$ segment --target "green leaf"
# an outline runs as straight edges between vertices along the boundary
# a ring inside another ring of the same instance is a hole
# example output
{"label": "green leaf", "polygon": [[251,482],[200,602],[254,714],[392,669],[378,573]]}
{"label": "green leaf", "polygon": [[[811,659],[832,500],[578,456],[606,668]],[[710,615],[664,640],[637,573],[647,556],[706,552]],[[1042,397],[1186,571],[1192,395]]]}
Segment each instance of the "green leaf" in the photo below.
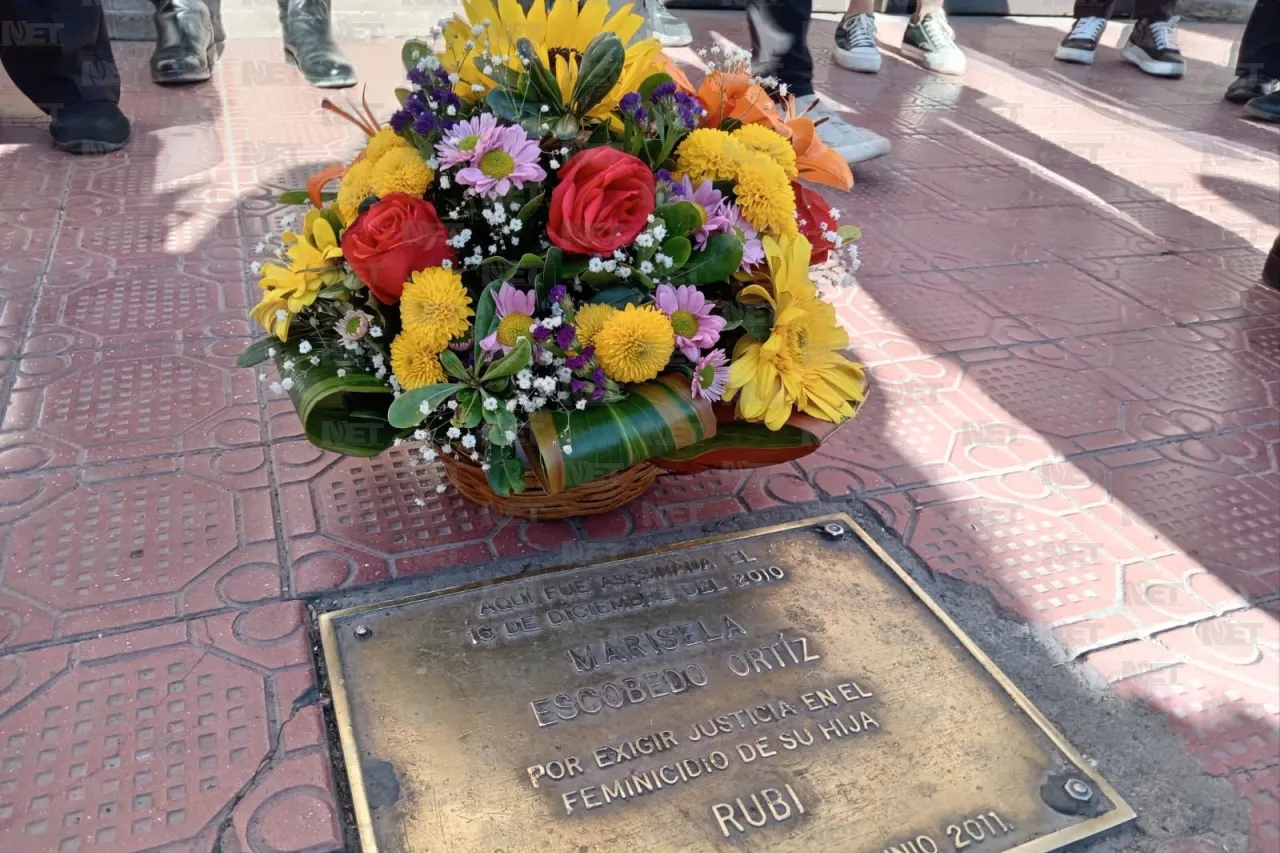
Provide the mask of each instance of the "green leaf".
{"label": "green leaf", "polygon": [[648,103],[654,89],[661,85],[674,82],[672,77],[664,72],[659,72],[649,76],[641,84],[638,91],[644,101]]}
{"label": "green leaf", "polygon": [[741,120],[734,118],[725,118],[722,121],[719,129],[725,132],[731,133],[742,126]]}
{"label": "green leaf", "polygon": [[593,147],[611,144],[612,138],[608,121],[597,124],[588,138],[588,145]]}
{"label": "green leaf", "polygon": [[724,233],[718,233],[711,236],[704,250],[693,252],[687,263],[679,272],[679,280],[688,284],[704,285],[727,280],[741,267],[743,255],[743,242],[735,235]]}
{"label": "green leaf", "polygon": [[[473,63],[477,70],[484,74],[501,86],[511,90],[518,90],[520,83],[520,74],[508,66],[500,63],[492,62],[482,57],[473,58]],[[484,71],[487,66],[489,71]]]}
{"label": "green leaf", "polygon": [[487,409],[483,411],[483,417],[486,423],[507,430],[515,431],[519,425],[516,416],[513,412],[508,411],[504,405],[500,405],[497,409],[489,410]]}
{"label": "green leaf", "polygon": [[[298,365],[306,365],[288,372],[292,382],[289,394],[309,441],[319,448],[347,456],[372,457],[388,449],[401,430],[390,425],[386,413],[394,398],[391,388],[386,382],[359,370],[348,362],[330,362],[312,366],[291,342],[276,359],[281,362],[288,356]],[[346,369],[345,375],[338,376],[338,369]]]}
{"label": "green leaf", "polygon": [[[530,460],[534,473],[548,493],[555,494],[598,479],[655,456],[665,455],[715,436],[716,422],[710,402],[692,398],[688,378],[671,374],[642,385],[628,387],[628,394],[615,404],[568,411],[541,410],[530,417],[529,425],[533,446]],[[572,454],[563,453],[564,445],[572,446]]]}
{"label": "green leaf", "polygon": [[488,446],[485,461],[490,465],[487,475],[489,484],[496,494],[505,497],[523,491],[525,486],[524,468],[510,447],[492,445]]}
{"label": "green leaf", "polygon": [[447,348],[440,355],[440,361],[447,374],[463,382],[469,382],[473,377],[463,364],[455,352]]}
{"label": "green leaf", "polygon": [[278,352],[284,345],[275,337],[269,337],[253,341],[237,359],[237,367],[244,368],[253,367],[271,358],[269,351],[275,348]]}
{"label": "green leaf", "polygon": [[547,252],[542,272],[542,280],[544,287],[549,289],[559,282],[561,265],[564,257],[563,251],[557,247],[553,246]]}
{"label": "green leaf", "polygon": [[528,201],[518,212],[517,217],[523,223],[527,223],[540,208],[545,200],[545,193],[540,193]]}
{"label": "green leaf", "polygon": [[563,141],[567,141],[575,139],[581,131],[581,124],[578,118],[569,112],[558,118],[552,128],[552,132],[557,139]]}
{"label": "green leaf", "polygon": [[[283,205],[310,205],[310,200],[306,190],[291,190],[283,193],[278,197],[277,202]],[[329,200],[336,198],[336,193],[322,193],[322,199]]]}
{"label": "green leaf", "polygon": [[619,309],[628,304],[639,305],[644,296],[639,291],[632,287],[622,286],[615,286],[598,291],[588,301],[595,304],[607,304]]}
{"label": "green leaf", "polygon": [[563,113],[563,101],[560,88],[556,79],[543,63],[539,52],[527,38],[520,38],[516,44],[517,54],[528,63],[525,67],[525,77],[528,82],[528,86],[537,101],[547,104],[556,117]]}
{"label": "green leaf", "polygon": [[412,91],[404,88],[395,88],[394,94],[399,104],[403,107]]}
{"label": "green leaf", "polygon": [[402,62],[406,71],[410,71],[416,68],[420,60],[434,52],[430,44],[424,41],[412,38],[404,43],[401,54]]}
{"label": "green leaf", "polygon": [[769,430],[764,424],[733,421],[720,424],[715,436],[698,443],[667,454],[651,461],[667,470],[683,473],[692,473],[714,468],[752,468],[784,463],[812,453],[821,443],[821,436],[800,427],[788,424],[776,431]]}
{"label": "green leaf", "polygon": [[704,222],[704,214],[700,206],[690,201],[679,201],[658,206],[653,213],[662,219],[667,231],[667,237],[687,236],[698,230]]}
{"label": "green leaf", "polygon": [[499,379],[513,375],[528,366],[532,359],[532,345],[528,337],[519,337],[509,353],[490,364],[481,377],[482,382]]}
{"label": "green leaf", "polygon": [[837,230],[837,235],[847,242],[860,240],[861,234],[860,228],[851,225],[840,226]]}
{"label": "green leaf", "polygon": [[452,422],[458,428],[470,430],[478,426],[483,421],[482,394],[473,388],[465,388],[457,393],[458,406]]}
{"label": "green leaf", "polygon": [[742,311],[739,325],[752,337],[759,341],[764,342],[771,336],[775,317],[774,310],[769,306],[764,304],[739,305]]}
{"label": "green leaf", "polygon": [[625,56],[625,49],[617,35],[611,32],[601,32],[592,39],[585,50],[579,63],[579,71],[571,99],[575,115],[585,115],[611,91],[621,77]]}
{"label": "green leaf", "polygon": [[514,91],[498,87],[490,90],[485,100],[491,111],[500,118],[510,122],[519,122],[525,117],[528,100]]}
{"label": "green leaf", "polygon": [[481,341],[488,337],[497,327],[496,308],[496,293],[504,279],[491,282],[485,286],[477,299],[473,327],[474,341],[473,348],[474,362],[478,368],[483,352],[481,345]]}
{"label": "green leaf", "polygon": [[507,437],[508,430],[501,426],[496,424],[491,424],[488,433],[488,442],[493,445],[500,447],[508,447],[512,445],[513,441]]}
{"label": "green leaf", "polygon": [[[414,427],[423,421],[427,414],[465,387],[452,383],[439,383],[403,392],[392,404],[388,411],[388,419],[392,425],[402,429]],[[422,410],[425,403],[426,413]]]}
{"label": "green leaf", "polygon": [[672,258],[674,269],[679,269],[688,261],[692,251],[691,242],[685,237],[670,237],[662,244],[662,253]]}

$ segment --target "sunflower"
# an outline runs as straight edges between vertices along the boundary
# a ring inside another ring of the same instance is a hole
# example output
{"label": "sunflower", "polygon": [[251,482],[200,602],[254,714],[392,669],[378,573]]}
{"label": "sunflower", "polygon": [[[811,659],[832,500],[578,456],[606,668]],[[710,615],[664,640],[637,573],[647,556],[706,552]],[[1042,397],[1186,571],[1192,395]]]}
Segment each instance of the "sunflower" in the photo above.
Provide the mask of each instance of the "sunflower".
{"label": "sunflower", "polygon": [[320,282],[317,290],[339,282],[344,276],[342,248],[336,231],[323,210],[311,209],[304,216],[302,233],[286,232],[281,237],[287,247],[287,253],[292,271],[308,279],[316,279]]}
{"label": "sunflower", "polygon": [[737,414],[745,421],[764,422],[771,431],[780,429],[796,409],[820,419],[838,423],[854,415],[853,403],[864,399],[865,376],[862,366],[848,360],[840,351],[848,346],[848,335],[837,323],[834,307],[818,298],[816,290],[806,274],[809,242],[799,235],[789,240],[763,239],[773,278],[771,294],[757,284],[743,290],[744,301],[767,301],[776,311],[770,337],[763,343],[750,336],[741,337],[735,349],[724,400],[737,399]]}
{"label": "sunflower", "polygon": [[396,192],[404,193],[420,198],[431,183],[434,176],[432,171],[416,148],[408,147],[397,147],[386,151],[375,160],[370,180],[375,194],[381,198]]}
{"label": "sunflower", "polygon": [[410,281],[405,284],[400,303],[401,317],[405,330],[421,330],[434,337],[437,351],[445,349],[451,339],[465,334],[470,328],[469,319],[473,314],[470,297],[463,285],[461,277],[449,269],[435,267],[413,273]]}
{"label": "sunflower", "polygon": [[389,125],[379,129],[375,135],[370,138],[364,150],[364,159],[375,163],[388,151],[399,148],[411,148],[410,143],[399,135]]}
{"label": "sunflower", "polygon": [[764,155],[781,166],[788,179],[798,178],[797,155],[790,141],[768,127],[758,124],[747,124],[740,127],[732,133],[733,138],[751,151]]}
{"label": "sunflower", "polygon": [[639,307],[629,304],[623,310],[615,312],[595,336],[594,340],[597,354],[606,376],[618,382],[633,383],[648,381],[656,377],[667,364],[675,348],[674,332],[670,320],[654,305]]}
{"label": "sunflower", "polygon": [[[469,102],[484,96],[497,82],[478,68],[475,61],[487,53],[518,73],[524,71],[515,46],[518,40],[526,37],[558,83],[564,103],[569,101],[578,76],[579,62],[590,41],[600,32],[613,32],[626,46],[643,26],[643,19],[628,3],[610,16],[610,0],[596,0],[556,2],[549,12],[543,0],[534,0],[527,15],[518,0],[462,0],[464,15],[456,15],[444,26],[445,50],[439,58],[447,71],[460,75],[455,92]],[[600,120],[611,118],[623,94],[637,90],[642,82],[657,70],[655,59],[661,48],[656,39],[650,38],[628,45],[622,73],[615,87],[586,114]]]}
{"label": "sunflower", "polygon": [[734,192],[736,201],[743,216],[751,226],[759,232],[776,236],[797,234],[796,209],[794,193],[783,167],[767,156],[751,152],[736,168]]}
{"label": "sunflower", "polygon": [[288,301],[282,297],[278,292],[269,290],[263,294],[261,301],[249,311],[251,319],[260,324],[268,333],[277,337],[283,342],[287,340],[289,328],[292,316],[288,310]]}
{"label": "sunflower", "polygon": [[688,176],[695,185],[705,181],[730,180],[736,177],[743,161],[751,153],[729,133],[717,129],[703,128],[692,131],[681,143],[677,152],[677,173]]}
{"label": "sunflower", "polygon": [[344,227],[350,225],[358,215],[360,204],[369,196],[374,194],[373,174],[374,162],[367,158],[354,162],[342,178],[337,194],[336,205]]}
{"label": "sunflower", "polygon": [[390,348],[392,370],[402,389],[410,390],[445,381],[445,374],[439,358],[442,348],[437,346],[438,336],[427,329],[403,329],[392,342]]}
{"label": "sunflower", "polygon": [[617,308],[607,304],[589,303],[577,309],[575,317],[575,325],[578,337],[583,346],[591,344],[595,337],[613,315],[618,313]]}

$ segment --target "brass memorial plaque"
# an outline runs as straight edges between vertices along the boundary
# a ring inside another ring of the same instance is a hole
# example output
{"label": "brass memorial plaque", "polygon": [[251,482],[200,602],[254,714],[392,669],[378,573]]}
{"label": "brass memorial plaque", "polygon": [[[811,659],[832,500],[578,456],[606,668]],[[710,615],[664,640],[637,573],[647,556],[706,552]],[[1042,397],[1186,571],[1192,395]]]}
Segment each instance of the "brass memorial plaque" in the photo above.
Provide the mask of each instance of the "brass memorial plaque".
{"label": "brass memorial plaque", "polygon": [[595,565],[326,614],[322,618],[323,640],[364,853],[675,853],[737,850],[776,853],[990,853],[1051,851],[1132,820],[1132,810],[923,591],[846,516],[833,516],[689,543]]}

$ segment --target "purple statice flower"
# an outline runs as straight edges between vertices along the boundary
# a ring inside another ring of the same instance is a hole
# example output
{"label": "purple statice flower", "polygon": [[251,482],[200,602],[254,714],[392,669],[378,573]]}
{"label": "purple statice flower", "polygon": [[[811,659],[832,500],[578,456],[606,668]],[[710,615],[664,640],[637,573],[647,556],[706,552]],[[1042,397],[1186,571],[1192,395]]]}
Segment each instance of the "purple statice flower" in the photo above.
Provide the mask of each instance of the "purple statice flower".
{"label": "purple statice flower", "polygon": [[540,324],[533,328],[533,339],[539,342],[543,342],[551,337],[551,330]]}
{"label": "purple statice flower", "polygon": [[576,393],[581,393],[586,390],[591,386],[591,383],[585,380],[575,378],[570,381],[571,392]]}
{"label": "purple statice flower", "polygon": [[521,291],[508,282],[504,282],[495,297],[495,313],[498,325],[494,332],[481,340],[481,349],[491,353],[500,351],[505,354],[513,348],[520,337],[530,333],[536,305],[536,293],[532,291]]}
{"label": "purple statice flower", "polygon": [[433,87],[432,74],[426,70],[416,67],[409,70],[407,74],[407,78],[409,82],[425,89]]}
{"label": "purple statice flower", "polygon": [[577,355],[569,357],[566,361],[566,367],[574,371],[579,370],[587,366],[591,361],[594,356],[595,352],[594,346],[588,345]]}
{"label": "purple statice flower", "polygon": [[602,368],[598,367],[593,371],[591,379],[598,387],[602,388],[605,384],[607,380],[604,372]]}
{"label": "purple statice flower", "polygon": [[407,109],[400,109],[393,113],[389,122],[391,127],[398,133],[402,133],[413,123],[414,117]]}
{"label": "purple statice flower", "polygon": [[696,128],[704,112],[702,105],[697,99],[683,92],[677,92],[674,97],[676,113],[684,127],[691,130]]}
{"label": "purple statice flower", "polygon": [[564,301],[567,297],[567,287],[563,284],[556,284],[550,289],[549,296],[550,302],[554,304],[558,304]]}
{"label": "purple statice flower", "polygon": [[604,399],[606,392],[606,385],[602,382],[597,384],[591,394],[591,400],[594,402],[599,402]]}
{"label": "purple statice flower", "polygon": [[669,284],[658,285],[655,295],[655,305],[670,319],[675,335],[676,346],[689,361],[697,361],[701,350],[710,348],[715,345],[726,323],[725,319],[711,314],[713,306],[695,286],[685,284],[675,288]]}
{"label": "purple statice flower", "polygon": [[567,351],[571,346],[576,336],[576,331],[574,327],[566,324],[562,326],[556,331],[555,336],[557,346],[563,351]]}
{"label": "purple statice flower", "polygon": [[677,92],[677,88],[674,82],[668,82],[656,86],[652,91],[650,97],[650,103],[655,105],[659,103],[663,98],[675,95]]}
{"label": "purple statice flower", "polygon": [[722,398],[730,376],[729,358],[723,349],[716,349],[709,352],[696,362],[691,384],[692,396],[696,399],[706,399],[712,402],[717,402]]}
{"label": "purple statice flower", "polygon": [[525,130],[518,126],[505,126],[486,132],[476,144],[472,163],[457,173],[456,179],[459,184],[470,186],[475,193],[488,198],[505,197],[513,188],[519,188],[526,182],[540,182],[546,178],[546,171],[539,165],[540,151],[537,141],[531,139]]}
{"label": "purple statice flower", "polygon": [[642,103],[640,93],[634,91],[624,94],[619,101],[619,107],[620,111],[627,115],[634,115],[637,109],[642,109]]}
{"label": "purple statice flower", "polygon": [[413,131],[420,136],[428,136],[438,128],[438,122],[436,116],[432,113],[428,111],[424,111],[413,121]]}
{"label": "purple statice flower", "polygon": [[475,150],[486,133],[498,130],[498,120],[492,113],[481,113],[475,117],[459,123],[452,128],[436,146],[436,152],[442,170],[461,165],[470,165],[474,163],[476,155]]}

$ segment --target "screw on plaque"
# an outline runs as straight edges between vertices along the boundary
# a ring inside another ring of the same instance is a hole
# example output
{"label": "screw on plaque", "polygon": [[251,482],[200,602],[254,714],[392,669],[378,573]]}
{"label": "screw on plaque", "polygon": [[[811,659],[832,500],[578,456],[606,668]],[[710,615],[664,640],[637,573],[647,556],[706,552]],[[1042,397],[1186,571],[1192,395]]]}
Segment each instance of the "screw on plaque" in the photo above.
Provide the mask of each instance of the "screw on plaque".
{"label": "screw on plaque", "polygon": [[822,526],[821,531],[828,539],[835,540],[839,540],[843,538],[845,534],[845,529],[841,524],[832,522]]}
{"label": "screw on plaque", "polygon": [[371,638],[373,634],[372,630],[366,626],[361,624],[356,626],[353,631],[355,637],[360,640],[365,640]]}
{"label": "screw on plaque", "polygon": [[1066,794],[1073,799],[1080,802],[1087,802],[1092,799],[1094,793],[1092,787],[1084,781],[1077,778],[1071,778],[1066,781],[1063,787]]}

